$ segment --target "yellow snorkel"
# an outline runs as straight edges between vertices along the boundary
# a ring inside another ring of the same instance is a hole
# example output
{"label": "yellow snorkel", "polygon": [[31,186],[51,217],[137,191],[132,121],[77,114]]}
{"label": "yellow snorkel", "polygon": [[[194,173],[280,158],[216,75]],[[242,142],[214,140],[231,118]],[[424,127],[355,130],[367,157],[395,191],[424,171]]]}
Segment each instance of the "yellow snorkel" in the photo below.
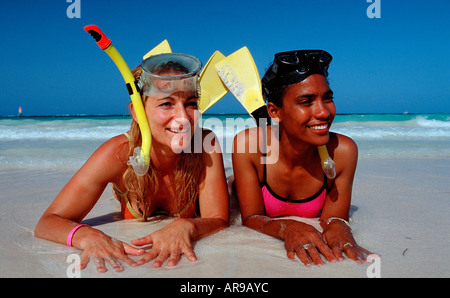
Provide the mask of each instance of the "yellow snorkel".
{"label": "yellow snorkel", "polygon": [[149,168],[150,162],[151,138],[151,133],[140,93],[138,90],[137,83],[130,69],[120,54],[110,41],[101,31],[96,25],[91,25],[83,27],[96,41],[100,48],[106,52],[117,66],[124,79],[130,96],[132,101],[142,137],[142,148],[137,146],[134,150],[134,154],[127,163],[132,166],[137,176],[142,176],[146,174]]}

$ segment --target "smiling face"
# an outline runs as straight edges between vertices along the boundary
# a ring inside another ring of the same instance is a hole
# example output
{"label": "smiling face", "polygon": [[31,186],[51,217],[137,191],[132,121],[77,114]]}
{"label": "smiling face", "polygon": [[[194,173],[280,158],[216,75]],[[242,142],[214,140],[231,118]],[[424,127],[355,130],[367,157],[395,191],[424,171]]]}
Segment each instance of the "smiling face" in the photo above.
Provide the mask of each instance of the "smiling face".
{"label": "smiling face", "polygon": [[272,117],[279,119],[280,124],[288,135],[301,142],[312,144],[317,146],[326,144],[329,139],[329,129],[336,114],[336,109],[333,100],[333,93],[329,86],[327,79],[322,75],[315,74],[310,76],[306,79],[298,83],[290,85],[286,88],[282,101],[282,106],[278,107],[269,102],[268,107]]}
{"label": "smiling face", "polygon": [[[150,129],[152,136],[152,146],[157,146],[170,147],[174,153],[178,153],[188,146],[192,138],[198,122],[200,114],[198,110],[198,94],[197,89],[193,88],[190,90],[177,91],[169,95],[164,96],[146,97],[145,104],[146,115],[149,122]],[[176,73],[167,73],[163,75],[173,75]]]}

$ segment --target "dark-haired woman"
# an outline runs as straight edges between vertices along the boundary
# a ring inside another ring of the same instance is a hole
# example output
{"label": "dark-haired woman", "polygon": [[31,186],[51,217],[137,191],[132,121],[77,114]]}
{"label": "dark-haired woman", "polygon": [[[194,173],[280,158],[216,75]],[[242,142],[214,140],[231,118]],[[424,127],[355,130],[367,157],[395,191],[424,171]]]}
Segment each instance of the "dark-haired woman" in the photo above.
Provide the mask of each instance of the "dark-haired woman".
{"label": "dark-haired woman", "polygon": [[[234,140],[233,167],[236,191],[238,196],[243,224],[253,229],[280,239],[284,241],[288,257],[294,259],[296,255],[306,266],[323,264],[321,254],[330,262],[342,260],[344,254],[359,263],[364,260],[369,252],[357,244],[354,238],[348,221],[353,181],[357,162],[358,149],[354,141],[343,135],[329,132],[330,127],[336,114],[332,91],[328,83],[328,67],[332,58],[329,53],[319,50],[307,50],[278,53],[262,80],[263,94],[267,104],[268,114],[277,125],[268,126],[266,130],[260,127],[247,129],[237,134]],[[322,169],[320,157],[316,148],[325,144],[336,165],[336,174],[334,178],[327,178]],[[283,218],[283,216],[292,216],[313,218],[318,217],[321,224],[317,229],[313,226],[291,218]],[[248,149],[256,147],[251,144],[261,144],[272,149],[267,153],[259,145],[256,153]]]}

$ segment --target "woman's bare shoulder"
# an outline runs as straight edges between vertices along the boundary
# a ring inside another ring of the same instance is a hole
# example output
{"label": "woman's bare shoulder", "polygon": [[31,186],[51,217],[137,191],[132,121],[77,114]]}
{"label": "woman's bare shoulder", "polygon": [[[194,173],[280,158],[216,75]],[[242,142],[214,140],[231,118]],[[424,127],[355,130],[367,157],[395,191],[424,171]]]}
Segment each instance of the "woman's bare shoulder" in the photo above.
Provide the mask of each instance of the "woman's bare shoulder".
{"label": "woman's bare shoulder", "polygon": [[356,168],[358,157],[358,149],[357,145],[354,140],[347,136],[340,134],[334,133],[330,135],[330,141],[327,146],[330,155],[335,162],[337,167],[337,172],[339,173],[344,170],[348,170],[353,173]]}
{"label": "woman's bare shoulder", "polygon": [[330,133],[330,139],[329,146],[327,146],[329,150],[331,149],[334,153],[339,155],[344,154],[344,155],[355,154],[357,155],[358,151],[358,149],[357,145],[355,141],[349,137],[341,134],[336,133],[332,133],[331,135]]}
{"label": "woman's bare shoulder", "polygon": [[117,159],[122,162],[127,159],[128,150],[129,146],[128,139],[125,135],[120,135],[113,137],[105,142],[93,153],[104,158],[110,158]]}
{"label": "woman's bare shoulder", "polygon": [[103,173],[102,176],[107,176],[111,179],[116,176],[121,174],[127,168],[126,162],[128,158],[128,138],[124,135],[120,135],[112,138],[107,141],[98,147],[98,149],[94,152],[83,166],[82,169],[95,170],[98,174]]}

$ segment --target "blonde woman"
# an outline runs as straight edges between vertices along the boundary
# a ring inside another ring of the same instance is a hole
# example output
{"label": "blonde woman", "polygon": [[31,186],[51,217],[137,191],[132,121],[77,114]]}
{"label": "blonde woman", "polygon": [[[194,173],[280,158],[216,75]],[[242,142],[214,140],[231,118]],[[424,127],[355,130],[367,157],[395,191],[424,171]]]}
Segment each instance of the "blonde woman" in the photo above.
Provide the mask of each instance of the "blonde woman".
{"label": "blonde woman", "polygon": [[[229,214],[226,181],[219,142],[215,141],[208,152],[203,149],[197,153],[189,148],[194,147],[194,134],[200,134],[200,140],[213,132],[203,130],[197,126],[199,115],[197,104],[199,96],[198,75],[202,65],[196,57],[180,54],[162,54],[146,59],[134,72],[136,79],[140,81],[143,103],[152,135],[151,164],[147,174],[141,177],[136,175],[127,162],[135,147],[140,145],[141,137],[133,106],[130,102],[130,110],[133,120],[129,132],[112,138],[100,146],[65,186],[42,216],[35,229],[35,236],[41,238],[75,247],[83,251],[81,257],[81,269],[85,268],[89,261],[93,261],[99,272],[106,272],[109,265],[116,271],[123,271],[122,262],[134,267],[154,260],[153,267],[160,267],[168,259],[168,266],[175,266],[183,254],[192,262],[197,261],[191,242],[228,226]],[[124,219],[138,218],[144,221],[150,216],[163,213],[177,218],[162,229],[133,241],[134,246],[152,245],[151,249],[147,252],[115,239],[97,229],[80,223],[96,203],[108,184],[112,185],[116,197],[121,205],[121,212]],[[128,255],[142,255],[141,259],[135,263]]]}

